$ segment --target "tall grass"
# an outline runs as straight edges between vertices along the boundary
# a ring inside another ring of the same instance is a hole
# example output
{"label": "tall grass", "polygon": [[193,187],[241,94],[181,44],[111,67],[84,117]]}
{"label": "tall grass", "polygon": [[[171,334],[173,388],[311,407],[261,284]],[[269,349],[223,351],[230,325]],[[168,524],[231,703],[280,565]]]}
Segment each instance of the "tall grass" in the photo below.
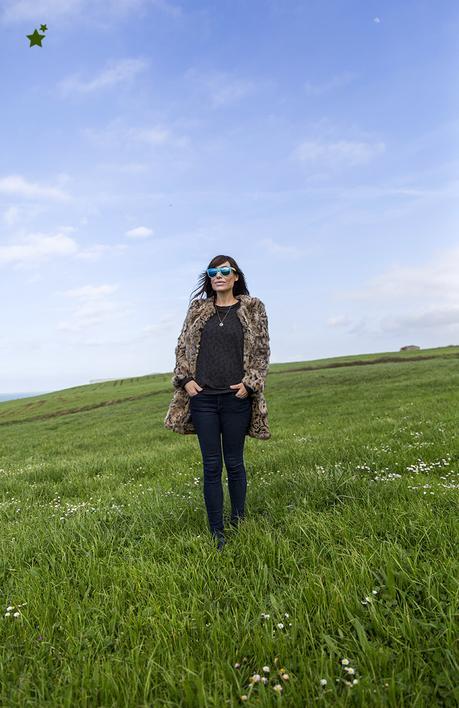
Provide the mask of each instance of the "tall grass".
{"label": "tall grass", "polygon": [[[389,362],[321,369],[328,361],[316,362],[314,370],[294,371],[301,363],[271,367],[266,389],[272,439],[265,441],[246,438],[245,456],[248,484],[245,520],[238,530],[227,531],[227,545],[219,553],[209,534],[202,492],[202,463],[196,436],[180,436],[162,427],[172,390],[166,375],[90,385],[43,396],[0,404],[0,541],[1,547],[0,704],[7,706],[229,706],[241,704],[264,706],[452,706],[458,704],[457,610],[458,606],[459,348],[430,350],[431,360]],[[224,472],[225,520],[229,520],[229,499]]]}

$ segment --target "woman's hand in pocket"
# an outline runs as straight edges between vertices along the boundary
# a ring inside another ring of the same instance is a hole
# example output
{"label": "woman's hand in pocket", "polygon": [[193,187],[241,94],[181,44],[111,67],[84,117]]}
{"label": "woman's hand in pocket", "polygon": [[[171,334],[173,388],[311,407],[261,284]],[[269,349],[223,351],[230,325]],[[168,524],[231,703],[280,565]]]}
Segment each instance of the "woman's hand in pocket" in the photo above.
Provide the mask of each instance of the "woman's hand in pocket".
{"label": "woman's hand in pocket", "polygon": [[236,388],[239,390],[235,392],[235,397],[240,398],[245,398],[249,395],[247,390],[242,382],[241,383],[232,385],[230,385],[230,388]]}
{"label": "woman's hand in pocket", "polygon": [[190,397],[194,397],[193,396],[198,394],[199,392],[203,390],[194,380],[190,380],[184,387]]}

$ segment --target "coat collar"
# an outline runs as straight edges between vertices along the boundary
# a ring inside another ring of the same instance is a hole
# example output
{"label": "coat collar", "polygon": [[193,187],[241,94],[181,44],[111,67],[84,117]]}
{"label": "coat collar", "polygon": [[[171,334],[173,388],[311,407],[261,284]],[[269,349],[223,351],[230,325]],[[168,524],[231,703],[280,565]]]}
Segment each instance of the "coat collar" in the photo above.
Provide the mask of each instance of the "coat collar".
{"label": "coat collar", "polygon": [[[239,294],[234,297],[240,301],[240,307],[235,311],[242,324],[244,330],[250,330],[250,319],[249,306],[254,297],[244,294]],[[200,317],[199,317],[202,326],[216,311],[214,304],[214,298],[210,297],[199,301],[201,302]]]}
{"label": "coat collar", "polygon": [[[210,312],[215,310],[214,305],[214,297],[208,298],[201,300],[202,304],[203,312]],[[239,294],[234,297],[241,302],[241,306],[239,309],[243,308],[245,310],[247,306],[252,299],[252,297],[248,295],[244,294]]]}

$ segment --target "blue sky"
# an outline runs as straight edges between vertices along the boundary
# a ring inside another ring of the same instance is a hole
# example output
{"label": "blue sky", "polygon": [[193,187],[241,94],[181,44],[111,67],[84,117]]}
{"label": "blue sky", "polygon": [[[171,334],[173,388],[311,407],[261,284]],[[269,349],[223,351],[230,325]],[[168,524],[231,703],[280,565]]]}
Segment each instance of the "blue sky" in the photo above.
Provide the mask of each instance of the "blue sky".
{"label": "blue sky", "polygon": [[[87,383],[91,380],[172,371],[176,342],[197,277],[216,253],[232,254],[244,271],[250,293],[264,301],[269,321],[272,363],[363,353],[396,351],[408,343],[426,348],[459,343],[459,121],[457,93],[459,9],[457,2],[393,1],[199,0],[3,0],[0,6],[2,111],[0,138],[0,392],[51,390]],[[29,47],[27,35],[47,24],[43,46]]]}

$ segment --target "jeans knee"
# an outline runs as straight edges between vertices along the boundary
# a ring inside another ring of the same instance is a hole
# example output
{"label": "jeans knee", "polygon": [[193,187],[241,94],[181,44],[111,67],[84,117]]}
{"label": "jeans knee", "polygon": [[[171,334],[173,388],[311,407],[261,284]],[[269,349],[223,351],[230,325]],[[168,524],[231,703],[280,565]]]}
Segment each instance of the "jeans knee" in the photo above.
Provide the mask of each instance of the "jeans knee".
{"label": "jeans knee", "polygon": [[222,466],[218,464],[204,464],[204,479],[207,481],[217,481],[221,479],[222,473]]}
{"label": "jeans knee", "polygon": [[239,474],[245,472],[244,464],[242,459],[236,459],[232,458],[234,459],[225,460],[225,464],[228,474]]}

